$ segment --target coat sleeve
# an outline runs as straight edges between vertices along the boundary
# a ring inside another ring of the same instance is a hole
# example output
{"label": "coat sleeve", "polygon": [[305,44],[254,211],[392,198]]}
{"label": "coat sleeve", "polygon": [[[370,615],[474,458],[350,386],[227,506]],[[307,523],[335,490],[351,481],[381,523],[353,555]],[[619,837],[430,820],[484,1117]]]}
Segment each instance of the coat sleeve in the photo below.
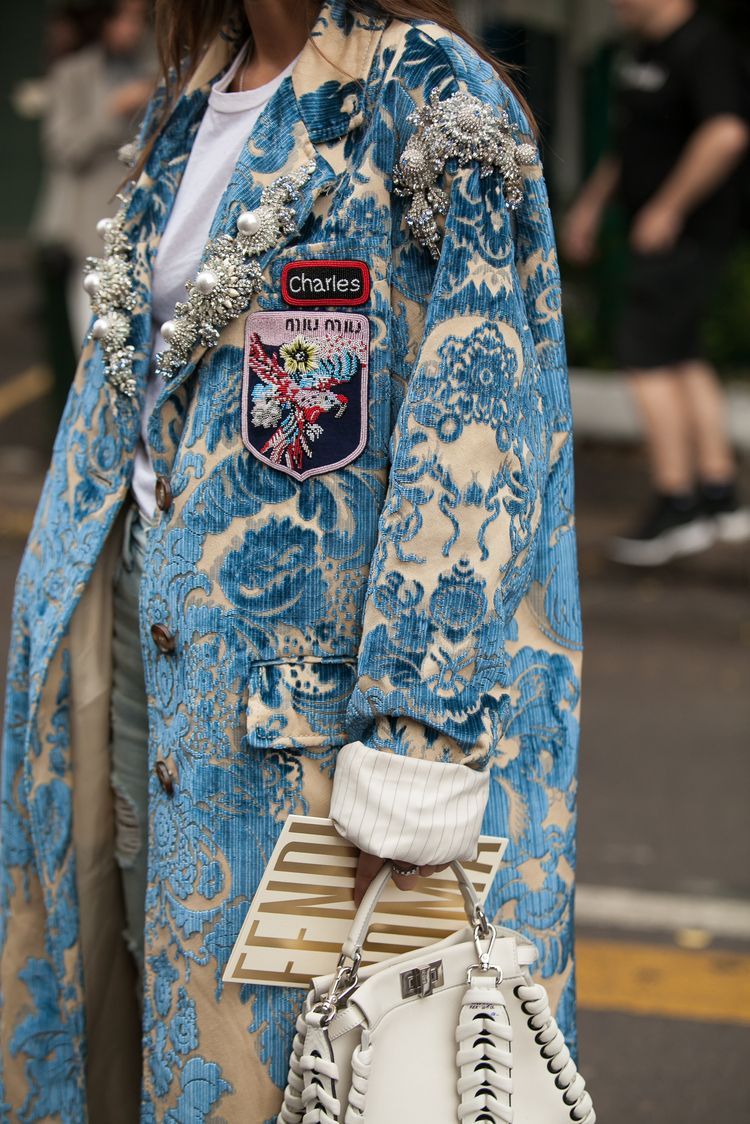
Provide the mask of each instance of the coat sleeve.
{"label": "coat sleeve", "polygon": [[[429,864],[473,857],[487,799],[490,761],[502,737],[508,702],[508,633],[529,584],[550,457],[551,434],[542,394],[538,350],[517,265],[517,221],[508,207],[508,176],[482,159],[449,159],[440,181],[447,205],[438,260],[420,346],[392,437],[389,484],[370,570],[356,685],[347,711],[353,739],[339,751],[330,813],[339,831],[365,851],[408,863]],[[534,238],[553,243],[546,198],[538,164],[522,171],[522,179],[534,184]],[[522,120],[509,92],[495,80],[483,96],[499,114],[507,106]],[[440,91],[443,103],[461,85]]]}

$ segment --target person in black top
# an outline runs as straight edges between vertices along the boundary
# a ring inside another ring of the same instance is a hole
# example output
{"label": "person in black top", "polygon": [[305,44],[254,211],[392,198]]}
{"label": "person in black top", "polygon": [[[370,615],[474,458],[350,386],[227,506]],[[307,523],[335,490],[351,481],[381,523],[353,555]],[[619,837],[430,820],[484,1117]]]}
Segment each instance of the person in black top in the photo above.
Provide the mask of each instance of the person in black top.
{"label": "person in black top", "polygon": [[741,196],[735,172],[748,144],[741,60],[724,30],[690,0],[613,0],[617,16],[629,35],[614,69],[613,146],[594,170],[567,217],[562,241],[569,258],[581,264],[592,259],[603,210],[617,195],[629,221],[630,260],[626,299],[617,339],[617,361],[627,372],[645,429],[656,499],[644,523],[632,534],[612,541],[612,553],[621,563],[655,566],[704,548],[718,539],[736,540],[750,536],[750,512],[739,507],[736,492],[736,467],[726,428],[724,398],[716,373],[704,357],[701,329],[705,311],[738,232]]}

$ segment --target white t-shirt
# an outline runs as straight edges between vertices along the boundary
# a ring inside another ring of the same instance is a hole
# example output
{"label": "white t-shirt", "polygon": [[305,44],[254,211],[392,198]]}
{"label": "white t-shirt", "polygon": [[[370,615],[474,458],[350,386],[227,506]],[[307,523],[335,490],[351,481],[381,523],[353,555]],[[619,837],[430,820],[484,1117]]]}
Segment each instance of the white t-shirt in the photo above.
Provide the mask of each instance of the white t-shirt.
{"label": "white t-shirt", "polygon": [[[258,88],[241,92],[227,92],[237,71],[244,61],[247,50],[245,46],[220,82],[213,86],[155,260],[152,283],[153,356],[166,347],[159,326],[173,317],[175,304],[186,299],[185,283],[196,275],[216,210],[256,121],[273,94],[295,65],[296,58],[272,81]],[[148,452],[146,438],[148,423],[163,382],[151,366],[141,423],[141,437],[136,452],[132,486],[138,506],[147,519],[152,520],[155,508],[155,475]]]}

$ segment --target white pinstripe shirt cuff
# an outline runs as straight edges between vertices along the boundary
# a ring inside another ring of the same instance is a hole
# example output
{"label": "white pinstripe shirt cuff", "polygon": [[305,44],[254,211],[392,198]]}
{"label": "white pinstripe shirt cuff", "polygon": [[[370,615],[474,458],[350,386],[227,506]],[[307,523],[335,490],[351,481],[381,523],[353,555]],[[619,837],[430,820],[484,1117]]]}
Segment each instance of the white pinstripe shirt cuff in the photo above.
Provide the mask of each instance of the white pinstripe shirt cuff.
{"label": "white pinstripe shirt cuff", "polygon": [[438,762],[378,751],[357,740],[339,750],[333,784],[330,816],[340,834],[368,853],[410,864],[430,865],[474,858],[489,789],[489,773],[458,764]]}

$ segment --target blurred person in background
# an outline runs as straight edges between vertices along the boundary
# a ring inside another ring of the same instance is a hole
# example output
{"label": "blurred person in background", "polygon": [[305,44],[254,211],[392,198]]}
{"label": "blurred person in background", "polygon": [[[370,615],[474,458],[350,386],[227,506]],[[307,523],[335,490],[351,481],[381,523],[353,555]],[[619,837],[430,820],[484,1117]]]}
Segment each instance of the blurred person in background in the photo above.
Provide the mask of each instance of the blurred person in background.
{"label": "blurred person in background", "polygon": [[643,521],[631,533],[612,540],[610,553],[620,562],[633,565],[661,565],[678,556],[703,550],[718,540],[737,541],[750,536],[750,512],[739,507],[735,460],[728,436],[724,395],[716,372],[706,359],[701,336],[702,321],[740,229],[741,190],[736,170],[748,145],[743,67],[738,52],[721,27],[690,0],[613,0],[616,15],[629,37],[615,68],[613,145],[597,165],[567,217],[563,235],[564,249],[571,260],[582,265],[592,261],[605,207],[617,196],[628,219],[630,258],[626,297],[616,342],[616,361],[626,371],[644,427],[655,497]]}
{"label": "blurred person in background", "polygon": [[[107,9],[92,0],[88,3],[72,0],[57,5],[49,11],[44,28],[44,75],[20,82],[11,93],[13,108],[22,118],[42,122],[42,167],[39,187],[29,231],[35,255],[35,270],[40,292],[40,326],[44,339],[44,352],[53,375],[53,392],[57,416],[62,412],[70,384],[70,372],[75,366],[80,339],[74,343],[70,319],[71,275],[80,280],[80,252],[76,252],[76,196],[78,172],[60,145],[54,144],[48,127],[54,101],[59,92],[58,71],[68,69],[61,61],[98,43]],[[81,301],[76,291],[73,304],[79,308]],[[107,197],[102,200],[102,210],[109,201]]]}
{"label": "blurred person in background", "polygon": [[[40,296],[40,327],[44,337],[45,355],[53,374],[56,415],[62,412],[76,358],[68,310],[68,285],[71,268],[69,216],[73,198],[73,180],[71,171],[44,147],[40,185],[29,232],[35,255],[35,270]],[[51,75],[60,61],[87,44],[87,11],[75,3],[61,4],[49,13],[44,28],[45,75],[21,83],[13,92],[13,105],[18,114],[27,119],[43,121],[49,114]]]}
{"label": "blurred person in background", "polygon": [[65,248],[71,259],[68,289],[68,306],[74,347],[80,347],[90,318],[90,308],[80,283],[85,258],[99,251],[96,223],[103,215],[113,214],[117,204],[114,196],[123,178],[123,168],[116,157],[119,148],[133,139],[135,126],[155,87],[156,61],[149,26],[149,7],[145,0],[105,0],[84,10],[82,18],[95,19],[99,27],[95,41],[60,60],[50,71],[43,134],[43,155],[59,189],[58,198],[49,200],[54,212],[57,243]]}

